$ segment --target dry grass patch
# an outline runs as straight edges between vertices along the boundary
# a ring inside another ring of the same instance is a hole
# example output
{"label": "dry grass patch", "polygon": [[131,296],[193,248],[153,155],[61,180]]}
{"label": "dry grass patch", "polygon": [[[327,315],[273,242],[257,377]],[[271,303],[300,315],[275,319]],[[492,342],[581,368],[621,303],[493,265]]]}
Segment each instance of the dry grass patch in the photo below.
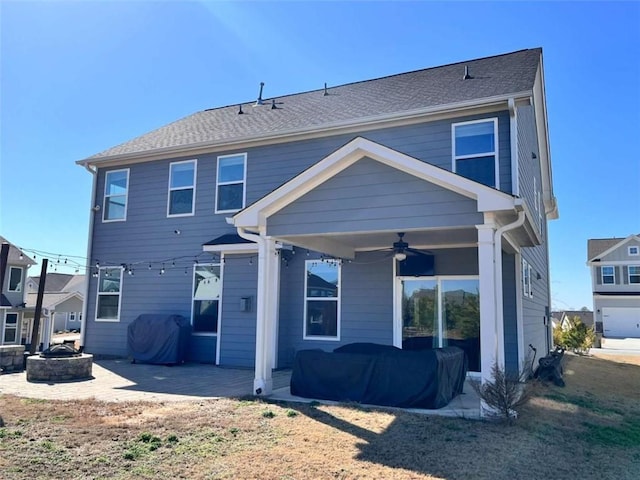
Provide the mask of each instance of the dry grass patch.
{"label": "dry grass patch", "polygon": [[125,403],[42,401],[0,395],[0,413],[7,425],[0,429],[0,470],[4,479],[131,479],[189,478],[194,479],[469,479],[557,478],[566,475],[584,480],[605,478],[640,479],[640,416],[637,403],[640,380],[640,366],[603,359],[567,355],[565,368],[567,388],[545,387],[522,410],[520,419],[512,426],[453,418],[432,417],[400,411],[361,407],[355,403],[336,406],[297,404],[279,404],[251,399],[232,399],[170,403]]}

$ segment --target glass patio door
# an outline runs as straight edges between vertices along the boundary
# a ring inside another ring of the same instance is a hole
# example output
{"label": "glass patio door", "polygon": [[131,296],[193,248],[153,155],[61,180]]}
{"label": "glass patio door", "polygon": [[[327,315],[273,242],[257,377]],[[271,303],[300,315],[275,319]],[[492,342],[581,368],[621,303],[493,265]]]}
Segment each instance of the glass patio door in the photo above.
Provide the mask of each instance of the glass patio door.
{"label": "glass patio door", "polygon": [[475,277],[434,277],[430,278],[400,278],[402,334],[402,347],[409,349],[437,348],[448,346],[456,346],[462,348],[467,354],[469,371],[480,371],[480,324],[479,301],[479,280]]}

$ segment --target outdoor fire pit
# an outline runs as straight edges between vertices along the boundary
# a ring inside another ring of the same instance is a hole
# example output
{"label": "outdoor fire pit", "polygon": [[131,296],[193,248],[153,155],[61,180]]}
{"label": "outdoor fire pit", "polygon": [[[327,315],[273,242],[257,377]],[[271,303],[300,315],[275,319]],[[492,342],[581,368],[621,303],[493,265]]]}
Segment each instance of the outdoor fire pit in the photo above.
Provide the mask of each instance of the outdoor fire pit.
{"label": "outdoor fire pit", "polygon": [[93,356],[88,354],[83,353],[69,345],[65,344],[56,344],[45,350],[38,356],[31,356],[27,358],[26,367],[27,381],[44,381],[48,382],[65,381],[87,379],[92,378],[92,368]]}

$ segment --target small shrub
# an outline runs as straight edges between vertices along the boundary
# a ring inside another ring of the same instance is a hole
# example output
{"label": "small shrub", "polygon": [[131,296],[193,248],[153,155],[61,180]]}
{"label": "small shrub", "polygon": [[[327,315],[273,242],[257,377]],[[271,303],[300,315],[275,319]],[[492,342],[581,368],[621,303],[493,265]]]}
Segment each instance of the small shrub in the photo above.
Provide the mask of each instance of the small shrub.
{"label": "small shrub", "polygon": [[492,368],[491,380],[484,383],[475,379],[470,382],[473,389],[489,408],[486,413],[489,418],[499,419],[510,422],[517,417],[517,409],[526,403],[532,395],[537,382],[533,380],[526,382],[530,376],[530,372],[528,367],[517,373],[507,373],[504,369],[495,362]]}
{"label": "small shrub", "polygon": [[288,409],[286,415],[287,413],[287,417],[294,417],[298,415],[298,413],[294,410]]}
{"label": "small shrub", "polygon": [[179,441],[178,437],[174,434],[172,434],[167,437],[167,442],[170,443],[176,443]]}
{"label": "small shrub", "polygon": [[262,412],[262,417],[267,418],[273,418],[277,415],[272,411],[270,410],[266,410]]}
{"label": "small shrub", "polygon": [[594,345],[596,338],[594,327],[589,327],[582,322],[578,316],[574,316],[570,321],[570,325],[568,329],[564,330],[559,326],[554,329],[553,334],[554,344],[570,350],[577,354],[588,354],[590,349]]}

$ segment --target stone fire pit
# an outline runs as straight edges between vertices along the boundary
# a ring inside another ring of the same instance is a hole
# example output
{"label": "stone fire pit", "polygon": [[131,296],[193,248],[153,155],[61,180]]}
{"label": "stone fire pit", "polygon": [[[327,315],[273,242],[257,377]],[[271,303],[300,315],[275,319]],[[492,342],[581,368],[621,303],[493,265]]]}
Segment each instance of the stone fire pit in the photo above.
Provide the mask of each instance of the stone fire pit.
{"label": "stone fire pit", "polygon": [[57,345],[43,352],[38,356],[31,356],[27,358],[26,365],[26,371],[27,381],[44,381],[49,382],[79,380],[92,378],[92,371],[93,355],[81,353],[71,347],[61,345]]}

